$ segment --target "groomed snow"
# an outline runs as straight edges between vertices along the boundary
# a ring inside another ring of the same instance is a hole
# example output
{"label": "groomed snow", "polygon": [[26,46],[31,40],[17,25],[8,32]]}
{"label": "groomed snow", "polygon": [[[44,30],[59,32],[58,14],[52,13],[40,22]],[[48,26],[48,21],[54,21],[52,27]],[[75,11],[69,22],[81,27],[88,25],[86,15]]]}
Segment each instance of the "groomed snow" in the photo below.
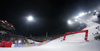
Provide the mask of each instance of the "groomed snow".
{"label": "groomed snow", "polygon": [[[63,39],[63,37],[59,38],[58,39],[54,40],[46,44],[43,45],[41,46],[35,46],[35,47],[0,48],[0,51],[100,51],[100,40],[94,40],[94,36],[92,35],[92,33],[95,33],[97,30],[94,28],[99,25],[96,23],[91,22],[89,23],[90,27],[85,28],[84,30],[89,30],[89,33],[88,33],[88,39],[90,41],[86,42],[87,41],[81,40],[83,37],[81,38],[81,36],[84,36],[82,34],[84,34],[84,33],[81,33],[81,34],[78,33],[78,34],[76,34],[73,36],[74,35],[66,36],[66,39],[68,39],[66,41],[61,42],[62,39]],[[76,38],[76,39],[79,39],[78,41],[75,40],[73,41],[73,39],[70,38],[70,37],[73,37],[74,39]],[[74,37],[76,35],[76,37]],[[80,39],[79,38],[80,38]],[[67,41],[68,40],[68,41]]]}

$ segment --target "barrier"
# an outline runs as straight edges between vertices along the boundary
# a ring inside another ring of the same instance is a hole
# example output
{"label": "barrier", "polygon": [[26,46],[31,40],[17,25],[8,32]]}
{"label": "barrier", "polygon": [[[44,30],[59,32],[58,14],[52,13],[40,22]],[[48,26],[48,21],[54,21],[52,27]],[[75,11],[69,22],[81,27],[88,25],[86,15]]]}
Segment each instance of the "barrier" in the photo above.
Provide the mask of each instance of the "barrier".
{"label": "barrier", "polygon": [[45,41],[45,43],[48,43],[48,41]]}
{"label": "barrier", "polygon": [[33,44],[30,44],[30,46],[33,46]]}
{"label": "barrier", "polygon": [[42,42],[42,44],[45,44],[45,42]]}
{"label": "barrier", "polygon": [[15,44],[14,47],[23,47],[23,44]]}
{"label": "barrier", "polygon": [[1,43],[1,47],[5,47],[6,41],[2,40]]}
{"label": "barrier", "polygon": [[11,47],[12,43],[12,41],[6,41],[5,46],[6,47]]}
{"label": "barrier", "polygon": [[11,47],[12,45],[12,41],[6,41],[2,40],[0,44],[0,47]]}
{"label": "barrier", "polygon": [[62,36],[52,39],[48,40],[50,41],[54,40],[58,38],[62,37],[64,36]]}
{"label": "barrier", "polygon": [[84,40],[87,40],[88,36],[88,30],[83,30],[81,31],[70,32],[66,32],[64,35],[63,41],[64,39],[65,41],[66,35],[71,34],[80,33],[85,32],[86,33],[85,36]]}
{"label": "barrier", "polygon": [[2,44],[0,42],[0,47],[2,47]]}
{"label": "barrier", "polygon": [[34,44],[14,44],[13,47],[29,47],[36,46],[40,46],[49,42],[51,41],[49,40],[43,42],[36,44],[38,43]]}
{"label": "barrier", "polygon": [[4,41],[2,40],[0,44],[0,47],[26,47],[39,46],[45,44],[51,41],[52,40],[48,40],[37,44],[12,44],[12,41]]}
{"label": "barrier", "polygon": [[33,44],[33,46],[38,46],[38,44]]}
{"label": "barrier", "polygon": [[0,47],[26,47],[39,46],[45,44],[51,41],[52,40],[48,40],[37,44],[12,44],[12,41],[4,41],[2,40],[0,44]]}
{"label": "barrier", "polygon": [[25,47],[25,44],[23,44],[23,47]]}
{"label": "barrier", "polygon": [[50,42],[50,40],[47,41]]}
{"label": "barrier", "polygon": [[38,43],[38,46],[42,45],[42,43]]}

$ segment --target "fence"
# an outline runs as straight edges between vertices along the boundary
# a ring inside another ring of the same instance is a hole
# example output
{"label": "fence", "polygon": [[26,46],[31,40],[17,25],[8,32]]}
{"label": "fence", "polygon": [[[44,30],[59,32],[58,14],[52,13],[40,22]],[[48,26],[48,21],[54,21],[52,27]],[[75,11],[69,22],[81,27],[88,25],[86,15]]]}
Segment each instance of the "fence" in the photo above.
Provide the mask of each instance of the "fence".
{"label": "fence", "polygon": [[51,41],[49,40],[46,41],[34,44],[13,44],[12,47],[31,47],[36,46],[40,46],[49,42]]}

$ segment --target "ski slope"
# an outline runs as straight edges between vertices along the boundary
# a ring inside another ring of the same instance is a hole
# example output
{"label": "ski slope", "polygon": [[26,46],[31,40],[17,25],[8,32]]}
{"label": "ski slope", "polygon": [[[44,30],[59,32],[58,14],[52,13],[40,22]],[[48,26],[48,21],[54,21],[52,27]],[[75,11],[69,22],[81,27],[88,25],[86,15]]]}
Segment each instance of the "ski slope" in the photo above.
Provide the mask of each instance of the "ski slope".
{"label": "ski slope", "polygon": [[[40,46],[28,47],[23,47],[9,48],[0,48],[0,51],[100,51],[100,41],[98,40],[94,40],[94,36],[91,34],[96,32],[98,31],[94,28],[97,26],[98,26],[98,24],[91,21],[92,22],[87,23],[91,26],[84,29],[85,30],[89,30],[88,35],[88,40],[90,41],[87,42],[84,40],[85,35],[84,36],[81,34],[85,34],[83,33],[80,33],[72,35],[70,35],[66,36],[66,40],[64,41],[60,41],[64,38],[62,37],[61,37],[46,44]],[[79,40],[76,40],[77,39]]]}

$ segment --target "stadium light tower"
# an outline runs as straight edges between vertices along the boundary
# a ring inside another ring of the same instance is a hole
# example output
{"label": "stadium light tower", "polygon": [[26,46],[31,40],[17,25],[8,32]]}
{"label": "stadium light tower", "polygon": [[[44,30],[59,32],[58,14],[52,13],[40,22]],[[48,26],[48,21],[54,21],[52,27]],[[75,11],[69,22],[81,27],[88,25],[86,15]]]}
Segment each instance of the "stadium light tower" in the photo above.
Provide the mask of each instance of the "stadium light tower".
{"label": "stadium light tower", "polygon": [[79,20],[74,20],[77,21]]}
{"label": "stadium light tower", "polygon": [[86,15],[84,13],[80,13],[79,15],[80,17]]}
{"label": "stadium light tower", "polygon": [[73,22],[70,20],[68,20],[68,24],[72,24]]}
{"label": "stadium light tower", "polygon": [[95,13],[97,10],[94,10]]}
{"label": "stadium light tower", "polygon": [[[66,22],[70,25],[72,25],[74,23],[70,20],[69,20]],[[71,31],[72,31],[71,27],[70,30]]]}
{"label": "stadium light tower", "polygon": [[27,17],[28,21],[33,21],[33,17],[32,16],[28,16],[30,17]]}
{"label": "stadium light tower", "polygon": [[91,13],[91,11],[88,12]]}
{"label": "stadium light tower", "polygon": [[[27,19],[30,23],[31,20],[31,22],[34,21],[33,16],[28,16]],[[29,29],[29,23],[28,23],[26,35],[27,36]]]}
{"label": "stadium light tower", "polygon": [[74,17],[77,18],[79,18],[79,16]]}

